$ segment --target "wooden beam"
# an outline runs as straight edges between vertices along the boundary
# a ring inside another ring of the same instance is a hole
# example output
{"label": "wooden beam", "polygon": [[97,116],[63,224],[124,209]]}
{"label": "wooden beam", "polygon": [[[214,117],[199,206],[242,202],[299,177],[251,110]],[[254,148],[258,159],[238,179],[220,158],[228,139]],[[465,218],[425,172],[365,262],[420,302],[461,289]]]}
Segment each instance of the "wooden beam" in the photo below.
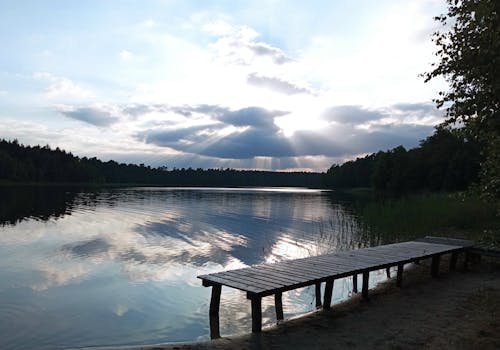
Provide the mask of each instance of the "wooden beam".
{"label": "wooden beam", "polygon": [[397,287],[402,287],[403,277],[404,264],[399,264],[397,267],[397,279],[396,283]]}
{"label": "wooden beam", "polygon": [[316,304],[316,308],[320,308],[322,306],[321,297],[321,282],[319,282],[315,284],[315,292]]}
{"label": "wooden beam", "polygon": [[254,297],[256,298],[251,299],[252,319],[252,332],[261,332],[262,328],[262,309],[261,302],[262,298],[258,297]]}
{"label": "wooden beam", "polygon": [[331,280],[327,280],[325,284],[324,298],[323,309],[325,309],[327,310],[331,308],[331,302],[333,287],[334,281],[332,278]]}
{"label": "wooden beam", "polygon": [[464,263],[463,267],[464,271],[468,270],[468,266],[470,261],[471,255],[467,250],[465,253]]}
{"label": "wooden beam", "polygon": [[432,277],[438,277],[439,273],[439,268],[441,255],[436,255],[432,257],[431,269],[431,273]]}
{"label": "wooden beam", "polygon": [[353,280],[353,291],[354,293],[358,293],[358,278],[357,274],[353,274],[352,278]]}
{"label": "wooden beam", "polygon": [[284,319],[282,301],[282,293],[280,292],[275,294],[275,305],[276,317],[278,321],[282,320]]}
{"label": "wooden beam", "polygon": [[458,257],[458,253],[457,251],[453,251],[451,254],[450,261],[450,268],[449,266],[450,271],[452,271],[456,270],[457,259]]}
{"label": "wooden beam", "polygon": [[368,299],[369,279],[369,271],[365,271],[362,276],[363,276],[362,294],[362,295],[364,299]]}
{"label": "wooden beam", "polygon": [[211,299],[209,313],[210,329],[211,340],[212,339],[220,338],[219,315],[220,299],[222,286],[219,284],[214,284],[212,287]]}

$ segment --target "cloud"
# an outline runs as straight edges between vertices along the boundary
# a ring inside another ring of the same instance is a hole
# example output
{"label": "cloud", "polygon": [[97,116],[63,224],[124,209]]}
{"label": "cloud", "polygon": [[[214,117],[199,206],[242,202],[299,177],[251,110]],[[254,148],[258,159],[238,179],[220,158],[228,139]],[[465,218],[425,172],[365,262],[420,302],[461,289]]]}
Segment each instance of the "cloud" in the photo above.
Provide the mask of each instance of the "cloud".
{"label": "cloud", "polygon": [[203,125],[201,126],[196,126],[183,128],[167,129],[154,129],[138,133],[137,137],[147,143],[156,144],[154,145],[170,147],[179,150],[186,150],[189,146],[203,141],[206,137],[207,132],[211,134],[221,129],[221,125]]}
{"label": "cloud", "polygon": [[334,121],[338,123],[347,124],[359,124],[380,119],[384,117],[383,113],[379,111],[375,111],[369,110],[360,106],[354,105],[344,105],[342,106],[338,106],[332,107],[326,110],[323,114],[323,118],[329,121]]}
{"label": "cloud", "polygon": [[121,60],[125,61],[129,61],[133,56],[132,52],[131,52],[128,50],[122,49],[119,54]]}
{"label": "cloud", "polygon": [[269,44],[261,42],[250,42],[247,46],[255,55],[260,56],[266,56],[272,58],[273,62],[279,65],[289,62],[294,61],[284,53],[281,49],[274,47]]}
{"label": "cloud", "polygon": [[[137,138],[148,144],[164,147],[195,156],[217,159],[236,160],[254,159],[260,157],[292,158],[297,157],[340,157],[349,158],[355,155],[374,152],[399,146],[412,147],[416,146],[420,140],[432,133],[433,125],[420,124],[396,119],[400,116],[392,117],[393,106],[373,110],[358,106],[336,106],[326,109],[323,114],[324,120],[336,122],[315,130],[298,130],[288,137],[283,132],[274,122],[274,118],[286,116],[289,111],[275,111],[255,106],[234,110],[214,105],[168,107],[168,109],[189,117],[196,113],[205,114],[211,118],[212,123],[187,127],[177,126],[166,128],[151,128],[137,133]],[[417,106],[401,104],[398,108],[409,108],[419,110]],[[365,125],[362,129],[359,125]]]}
{"label": "cloud", "polygon": [[290,112],[278,111],[269,111],[263,108],[259,107],[248,107],[235,111],[231,111],[227,110],[223,113],[217,117],[217,119],[227,124],[230,124],[234,126],[250,126],[258,128],[275,128],[274,121],[274,117],[282,116],[287,114]]}
{"label": "cloud", "polygon": [[287,95],[300,94],[300,93],[311,94],[312,92],[310,89],[299,86],[278,78],[273,77],[261,76],[256,73],[252,73],[247,76],[247,83],[254,86],[260,87],[264,87]]}
{"label": "cloud", "polygon": [[77,120],[100,127],[106,127],[116,123],[121,119],[118,116],[114,115],[113,111],[105,107],[96,106],[94,107],[75,107],[77,108],[63,106],[59,108],[59,112],[63,115],[69,118]]}
{"label": "cloud", "polygon": [[151,18],[149,19],[145,21],[144,20],[144,24],[147,28],[151,28],[155,26],[156,24],[156,22],[152,19]]}
{"label": "cloud", "polygon": [[33,75],[34,79],[47,81],[51,84],[43,90],[43,96],[48,99],[55,99],[59,98],[76,99],[74,98],[83,99],[92,97],[95,95],[91,91],[82,87],[68,78],[53,75],[53,74],[45,72],[38,72]]}
{"label": "cloud", "polygon": [[218,57],[230,62],[240,64],[250,64],[259,58],[265,58],[270,59],[275,65],[282,65],[289,62],[295,61],[282,50],[268,43],[255,40],[260,35],[255,30],[247,26],[234,26],[221,20],[204,25],[204,30],[219,37],[212,46],[216,51]]}

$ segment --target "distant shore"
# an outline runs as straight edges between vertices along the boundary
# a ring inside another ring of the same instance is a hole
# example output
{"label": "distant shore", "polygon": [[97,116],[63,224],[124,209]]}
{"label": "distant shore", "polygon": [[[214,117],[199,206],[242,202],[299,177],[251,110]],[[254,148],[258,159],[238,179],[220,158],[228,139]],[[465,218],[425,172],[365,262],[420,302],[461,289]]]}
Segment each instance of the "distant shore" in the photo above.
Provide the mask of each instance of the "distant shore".
{"label": "distant shore", "polygon": [[404,288],[397,289],[393,280],[383,283],[370,292],[370,301],[364,302],[358,294],[342,304],[334,305],[330,312],[321,311],[299,318],[286,321],[278,326],[266,329],[260,334],[250,334],[226,337],[213,341],[193,343],[179,343],[121,347],[108,347],[99,349],[157,350],[220,349],[423,349],[500,349],[500,261],[496,261],[483,259],[482,263],[474,266],[467,272],[460,271],[448,273],[443,264],[444,271],[438,279],[432,279],[429,275],[429,268],[427,264],[413,265],[405,271]]}

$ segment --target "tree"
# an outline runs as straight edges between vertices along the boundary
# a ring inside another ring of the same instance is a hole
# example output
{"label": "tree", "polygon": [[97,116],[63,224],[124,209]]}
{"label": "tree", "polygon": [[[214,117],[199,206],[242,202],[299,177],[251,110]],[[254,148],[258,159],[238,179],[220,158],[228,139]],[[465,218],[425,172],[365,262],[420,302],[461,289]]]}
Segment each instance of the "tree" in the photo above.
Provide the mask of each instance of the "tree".
{"label": "tree", "polygon": [[483,193],[496,198],[500,198],[500,19],[500,0],[447,0],[448,6],[448,13],[434,18],[444,26],[442,30],[434,33],[433,40],[439,48],[436,54],[440,61],[433,65],[433,71],[424,74],[426,82],[436,77],[444,77],[450,86],[449,91],[441,92],[436,100],[438,108],[445,106],[447,119],[443,124],[448,127],[463,127],[468,136],[481,143],[483,155],[480,177],[480,188]]}

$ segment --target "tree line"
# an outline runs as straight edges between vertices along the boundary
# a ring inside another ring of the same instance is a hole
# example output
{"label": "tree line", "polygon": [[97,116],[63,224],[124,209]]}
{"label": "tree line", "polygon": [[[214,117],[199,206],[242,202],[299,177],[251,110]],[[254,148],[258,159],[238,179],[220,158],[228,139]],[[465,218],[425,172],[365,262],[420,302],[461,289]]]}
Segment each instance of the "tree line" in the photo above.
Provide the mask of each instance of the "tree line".
{"label": "tree line", "polygon": [[441,26],[433,35],[432,41],[436,44],[438,61],[432,65],[432,70],[422,75],[426,82],[436,78],[444,78],[450,87],[445,91],[440,91],[435,101],[438,108],[444,107],[445,121],[438,128],[435,134],[423,141],[419,147],[408,151],[401,146],[386,152],[381,152],[341,165],[334,165],[328,170],[324,181],[331,187],[345,187],[372,186],[377,189],[398,192],[414,190],[462,190],[473,184],[475,189],[485,198],[500,199],[500,0],[447,0],[447,13],[434,17]]}
{"label": "tree line", "polygon": [[324,174],[324,182],[327,187],[336,188],[371,187],[379,191],[385,191],[398,194],[407,192],[424,191],[448,191],[465,190],[478,179],[481,159],[480,144],[476,141],[467,137],[461,129],[448,129],[440,127],[436,129],[435,133],[421,142],[419,147],[408,150],[401,146],[387,151],[380,151],[340,165],[335,164]]}
{"label": "tree line", "polygon": [[0,180],[13,182],[62,183],[131,184],[138,184],[172,186],[223,186],[227,187],[248,186],[281,186],[317,188],[321,186],[321,173],[298,172],[251,171],[228,169],[210,169],[174,168],[170,170],[166,167],[153,168],[149,166],[119,163],[112,160],[105,162],[95,158],[79,157],[58,148],[52,149],[48,146],[27,146],[20,144],[17,140],[9,141],[2,139],[0,143]]}

